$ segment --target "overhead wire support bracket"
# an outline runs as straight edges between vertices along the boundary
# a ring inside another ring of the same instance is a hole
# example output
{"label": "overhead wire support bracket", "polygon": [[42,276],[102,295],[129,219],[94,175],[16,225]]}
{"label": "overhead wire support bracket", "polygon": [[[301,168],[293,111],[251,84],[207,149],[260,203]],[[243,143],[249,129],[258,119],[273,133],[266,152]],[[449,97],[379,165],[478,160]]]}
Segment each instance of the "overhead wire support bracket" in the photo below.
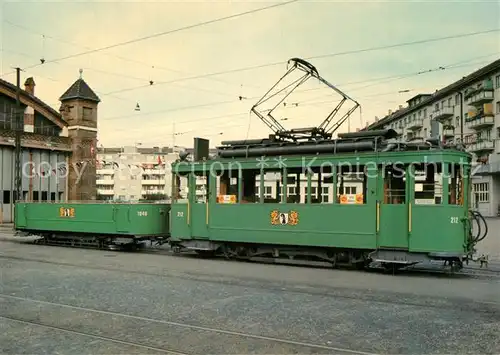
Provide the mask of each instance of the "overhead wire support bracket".
{"label": "overhead wire support bracket", "polygon": [[[349,117],[359,106],[359,103],[320,76],[318,71],[311,63],[299,58],[291,58],[287,63],[287,71],[265,94],[250,110],[263,121],[273,132],[276,138],[281,139],[296,141],[303,139],[309,140],[318,138],[327,139],[331,138],[333,134]],[[312,77],[315,78],[323,84],[335,91],[338,94],[342,96],[341,100],[333,110],[323,121],[319,126],[310,128],[300,128],[289,130],[285,129],[272,114],[272,113],[292,92]],[[272,94],[271,93],[285,78],[297,69],[303,71],[305,74],[280,90]],[[258,107],[292,86],[294,87],[277,103],[266,112],[258,110]],[[347,100],[354,102],[354,106],[335,123],[330,129],[328,128],[335,116]]]}

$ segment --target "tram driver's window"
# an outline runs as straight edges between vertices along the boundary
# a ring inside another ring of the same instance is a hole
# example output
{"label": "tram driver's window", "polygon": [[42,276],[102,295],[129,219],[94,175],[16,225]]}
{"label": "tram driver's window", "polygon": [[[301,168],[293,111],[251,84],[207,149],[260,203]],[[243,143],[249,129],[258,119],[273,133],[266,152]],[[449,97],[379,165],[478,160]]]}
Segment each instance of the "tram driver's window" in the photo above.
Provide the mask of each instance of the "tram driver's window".
{"label": "tram driver's window", "polygon": [[227,169],[217,174],[217,203],[238,203],[238,188],[239,182],[237,169]]}
{"label": "tram driver's window", "polygon": [[173,193],[172,200],[177,203],[187,203],[188,199],[188,193],[189,189],[188,184],[188,175],[186,174],[176,174],[174,175],[173,184]]}
{"label": "tram driver's window", "polygon": [[438,163],[428,163],[426,164],[423,163],[419,164],[415,164],[414,189],[414,196],[415,204],[441,204],[443,196],[442,195],[442,164]]}
{"label": "tram driver's window", "polygon": [[406,200],[406,166],[401,164],[392,164],[384,167],[384,204],[405,204]]}
{"label": "tram driver's window", "polygon": [[445,176],[448,180],[448,204],[453,205],[463,205],[463,175],[462,171],[463,167],[458,164],[448,164],[448,172],[447,176]]}
{"label": "tram driver's window", "polygon": [[348,205],[353,204],[366,204],[367,179],[366,166],[360,165],[353,165],[349,164],[347,165],[341,164],[338,166],[337,185],[337,203]]}

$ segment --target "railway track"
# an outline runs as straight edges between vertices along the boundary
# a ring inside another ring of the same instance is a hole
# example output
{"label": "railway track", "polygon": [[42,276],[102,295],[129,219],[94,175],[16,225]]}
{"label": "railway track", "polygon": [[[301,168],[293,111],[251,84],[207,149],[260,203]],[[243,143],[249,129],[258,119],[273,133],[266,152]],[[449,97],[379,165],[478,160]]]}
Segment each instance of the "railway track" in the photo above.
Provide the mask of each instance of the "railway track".
{"label": "railway track", "polygon": [[[345,268],[345,270],[349,270],[355,272],[364,272],[389,273],[401,275],[401,274],[412,275],[445,275],[457,277],[471,277],[500,278],[500,270],[491,270],[487,268],[483,268],[479,269],[466,266],[461,270],[457,272],[451,272],[449,268],[439,267],[435,264],[431,268],[418,265],[405,268],[392,272],[385,269],[377,265],[371,265],[362,270],[357,270]],[[165,255],[177,257],[202,257],[193,252],[179,253],[173,252],[170,248],[169,249],[151,245],[147,247],[144,246],[136,249],[132,248],[103,248],[88,244],[82,244],[78,245],[72,244],[68,244],[52,243],[39,240],[27,241],[18,240],[17,242],[50,247],[59,247],[94,250],[110,251],[133,252],[142,254],[161,255]],[[214,257],[212,258],[234,262],[257,262],[265,264],[280,264],[289,266],[327,268],[331,269],[332,265],[326,262],[316,261],[307,261],[283,259],[263,258],[253,258],[252,260],[238,259],[226,259],[222,257]]]}
{"label": "railway track", "polygon": [[25,324],[25,325],[41,327],[62,332],[90,338],[98,340],[101,340],[128,346],[135,347],[142,349],[154,351],[164,353],[171,355],[190,355],[187,353],[173,351],[161,348],[153,347],[138,343],[125,341],[111,337],[102,336],[86,332],[72,330],[65,328],[57,326],[44,324],[40,322],[31,321],[22,319],[17,317],[7,316],[0,315],[0,319]]}
{"label": "railway track", "polygon": [[[260,342],[262,346],[282,346],[291,352],[308,353],[317,353],[321,351],[326,351],[330,354],[376,355],[374,353],[330,346],[322,344],[302,342],[283,338],[272,337],[205,326],[145,317],[110,311],[39,300],[0,293],[0,299],[4,299],[4,303],[10,303],[8,309],[4,309],[0,315],[0,318],[30,325],[38,326],[102,340],[174,355],[181,355],[194,354],[182,351],[166,349],[157,345],[149,345],[134,341],[127,341],[111,336],[105,336],[81,329],[86,328],[95,329],[99,331],[119,332],[119,329],[110,329],[98,322],[102,320],[117,319],[123,319],[129,322],[136,322],[144,327],[151,326],[158,328],[165,327],[165,330],[173,328],[185,330],[186,344],[193,333],[203,333],[206,338],[220,337],[219,341],[220,345],[231,338],[243,348],[252,341]],[[6,314],[8,312],[15,312],[16,305],[28,313],[31,308],[38,313],[36,318],[50,318],[48,314],[55,314],[59,315],[51,321],[56,322],[68,312],[74,315],[75,319],[94,319],[93,324],[74,324],[73,328],[80,329],[76,330],[70,327],[50,324],[50,320],[46,322],[29,320],[24,317]],[[114,321],[115,325],[120,323]]]}

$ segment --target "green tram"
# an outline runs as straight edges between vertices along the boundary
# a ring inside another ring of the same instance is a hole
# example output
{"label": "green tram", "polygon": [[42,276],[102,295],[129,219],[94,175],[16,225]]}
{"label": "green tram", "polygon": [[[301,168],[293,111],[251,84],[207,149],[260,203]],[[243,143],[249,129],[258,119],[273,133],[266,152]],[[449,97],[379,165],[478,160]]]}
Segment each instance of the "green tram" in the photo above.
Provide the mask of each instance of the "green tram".
{"label": "green tram", "polygon": [[469,213],[471,156],[460,147],[443,146],[439,141],[400,143],[394,130],[339,134],[339,139],[300,143],[273,141],[273,136],[262,140],[223,142],[215,159],[180,160],[173,164],[173,196],[170,216],[171,234],[170,242],[176,252],[186,249],[196,251],[200,254],[221,254],[229,258],[283,258],[327,261],[333,265],[347,265],[362,268],[375,261],[387,267],[405,266],[432,260],[443,260],[454,268],[460,268],[473,253],[475,240],[471,235],[473,218]]}

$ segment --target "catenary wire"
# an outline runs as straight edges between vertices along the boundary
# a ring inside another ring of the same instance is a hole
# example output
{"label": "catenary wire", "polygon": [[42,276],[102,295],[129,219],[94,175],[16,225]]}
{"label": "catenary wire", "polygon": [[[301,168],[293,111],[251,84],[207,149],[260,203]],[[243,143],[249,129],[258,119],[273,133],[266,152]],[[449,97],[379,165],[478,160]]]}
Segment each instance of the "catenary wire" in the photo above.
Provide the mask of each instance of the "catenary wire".
{"label": "catenary wire", "polygon": [[[380,50],[420,44],[440,41],[452,39],[472,36],[500,31],[500,27],[499,29],[494,29],[483,31],[472,32],[449,36],[433,38],[409,42],[404,42],[396,44],[366,48],[328,54],[306,57],[302,59],[319,59],[323,58],[347,55]],[[228,70],[210,73],[175,79],[169,81],[157,82],[156,86],[174,83],[182,81],[206,78],[214,76],[258,69],[272,66],[281,65],[287,62],[279,61],[281,62],[276,62],[252,66]],[[143,85],[109,92],[113,94],[138,90],[150,86],[148,85]]]}
{"label": "catenary wire", "polygon": [[[207,25],[227,20],[236,18],[282,6],[288,5],[300,1],[298,0],[292,0],[283,2],[235,14],[214,19],[185,26],[179,28],[158,33],[110,45],[62,57],[51,60],[46,60],[45,63],[56,62],[89,54],[100,52],[106,50],[140,42],[150,39],[159,37]],[[24,68],[25,70],[34,68],[43,64],[40,63]]]}
{"label": "catenary wire", "polygon": [[[161,70],[175,73],[191,75],[189,72],[182,71],[163,66],[153,65],[149,63],[126,57],[110,53],[102,53],[103,55],[115,58],[124,61],[131,63],[138,64],[157,70]],[[93,48],[87,46],[81,45],[76,43],[59,37],[55,37],[50,35],[46,35],[42,33],[22,25],[17,24],[6,19],[2,20],[11,26],[19,28],[29,33],[40,35],[58,42],[63,43],[77,47],[80,47],[88,50],[92,50]],[[237,84],[218,78],[209,78],[209,80],[220,82],[226,84],[235,85]],[[141,78],[142,81],[148,82],[152,78],[148,79]],[[93,70],[98,71],[94,68]],[[261,88],[256,86],[254,87]],[[29,56],[33,58],[35,57]]]}
{"label": "catenary wire", "polygon": [[[228,100],[224,101],[202,104],[198,105],[192,105],[174,108],[167,109],[148,112],[142,112],[137,114],[123,115],[100,118],[104,121],[107,121],[132,117],[160,114],[170,112],[185,110],[195,108],[203,108],[222,105],[226,104],[235,103],[235,100]],[[421,72],[408,74],[403,74],[405,77],[416,76],[428,73],[430,71],[425,71]],[[338,85],[341,86],[345,86],[353,84],[358,84],[363,82],[357,81],[355,82],[349,82]],[[260,99],[261,95],[253,97],[246,98],[249,100],[254,99]],[[364,82],[372,82],[375,80],[366,80]],[[390,76],[393,77],[399,78],[401,75],[397,76]],[[386,78],[378,78],[377,80],[381,80]],[[458,69],[458,66],[454,67]],[[464,65],[465,67],[468,65]],[[354,89],[353,91],[358,89]]]}

